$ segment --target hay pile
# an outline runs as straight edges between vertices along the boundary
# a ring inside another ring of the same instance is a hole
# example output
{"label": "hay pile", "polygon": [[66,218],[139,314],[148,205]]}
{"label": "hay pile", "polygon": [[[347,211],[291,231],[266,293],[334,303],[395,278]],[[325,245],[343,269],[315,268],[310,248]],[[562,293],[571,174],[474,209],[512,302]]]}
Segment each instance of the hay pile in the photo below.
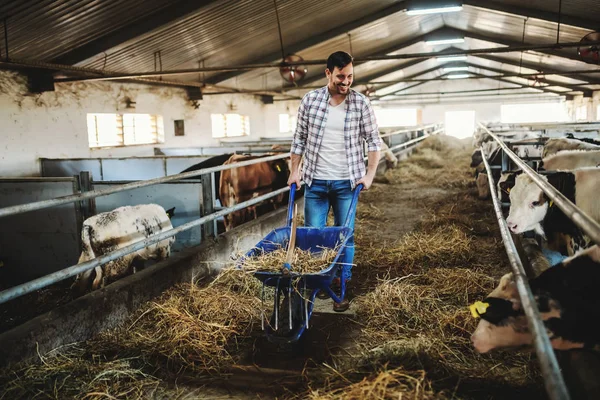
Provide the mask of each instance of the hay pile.
{"label": "hay pile", "polygon": [[[260,301],[256,295],[261,284],[253,286],[255,279],[238,270],[226,270],[224,274],[206,287],[199,287],[194,284],[184,284],[171,288],[155,301],[149,302],[120,327],[103,333],[90,341],[65,349],[59,349],[40,359],[40,363],[27,366],[18,366],[0,372],[0,383],[6,398],[29,398],[39,395],[60,399],[71,398],[156,398],[168,386],[164,380],[171,380],[170,376],[200,375],[223,372],[240,359],[243,347],[251,344],[248,339],[253,329],[260,324]],[[173,398],[169,395],[163,398]]]}
{"label": "hay pile", "polygon": [[102,355],[91,354],[87,348],[80,346],[70,346],[52,352],[41,358],[39,364],[14,367],[11,371],[4,371],[0,372],[1,399],[36,398],[67,399],[104,399],[117,398],[140,399],[167,397],[170,391],[161,385],[161,380],[143,371],[141,367],[145,362],[135,358],[123,358],[112,360]]}
{"label": "hay pile", "polygon": [[[303,250],[295,247],[291,263],[291,271],[303,274],[312,273],[317,273],[329,267],[338,252],[338,249],[327,248],[323,247],[317,252],[312,252],[309,250]],[[247,258],[244,262],[243,267],[246,272],[262,271],[265,272],[280,272],[287,258],[287,249],[281,248],[271,252],[262,252],[253,257]]]}
{"label": "hay pile", "polygon": [[446,395],[434,393],[430,386],[430,382],[425,379],[425,373],[422,371],[406,371],[399,368],[395,369],[384,369],[364,378],[360,382],[354,383],[348,381],[345,385],[339,383],[326,385],[324,388],[312,390],[307,397],[312,400],[341,400],[370,399],[393,400],[397,399],[418,400],[427,400],[446,399]]}

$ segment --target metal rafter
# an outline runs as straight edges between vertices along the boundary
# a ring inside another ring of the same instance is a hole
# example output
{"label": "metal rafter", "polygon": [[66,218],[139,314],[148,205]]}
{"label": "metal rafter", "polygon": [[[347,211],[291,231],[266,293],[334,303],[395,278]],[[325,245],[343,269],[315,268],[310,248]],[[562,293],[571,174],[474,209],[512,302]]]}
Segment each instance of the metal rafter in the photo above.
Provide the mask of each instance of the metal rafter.
{"label": "metal rafter", "polygon": [[[406,9],[406,1],[400,1],[386,8],[355,20],[320,34],[296,43],[286,45],[285,50],[288,53],[295,53],[347,33],[347,32],[358,28]],[[237,76],[246,71],[231,71],[211,77],[206,80],[207,83],[215,84]],[[255,64],[259,64],[276,62],[281,60],[281,53],[278,51],[265,56],[255,59],[248,63]]]}
{"label": "metal rafter", "polygon": [[194,1],[180,0],[169,6],[157,11],[150,15],[146,16],[90,42],[71,50],[64,54],[50,61],[50,63],[72,65],[99,54],[107,50],[120,45],[130,40],[145,34],[174,21],[186,15],[197,11],[215,1],[216,0],[198,0]]}

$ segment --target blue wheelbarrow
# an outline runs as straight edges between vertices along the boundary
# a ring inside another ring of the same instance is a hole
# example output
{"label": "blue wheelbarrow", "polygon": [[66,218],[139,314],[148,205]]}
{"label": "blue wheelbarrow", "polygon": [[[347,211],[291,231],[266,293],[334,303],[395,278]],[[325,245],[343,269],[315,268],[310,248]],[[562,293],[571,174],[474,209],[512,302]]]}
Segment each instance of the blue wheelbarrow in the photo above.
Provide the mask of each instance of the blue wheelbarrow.
{"label": "blue wheelbarrow", "polygon": [[[269,321],[266,325],[266,317],[262,315],[262,327],[269,341],[274,343],[287,344],[296,342],[309,326],[309,320],[312,314],[315,298],[319,291],[325,291],[335,302],[339,303],[344,299],[346,290],[346,273],[338,261],[344,253],[348,240],[353,236],[354,232],[350,225],[356,206],[359,194],[363,187],[362,183],[355,190],[350,208],[343,226],[336,226],[320,228],[306,227],[299,227],[295,229],[295,247],[317,255],[326,248],[337,250],[335,257],[329,266],[317,273],[310,273],[302,274],[294,271],[288,263],[282,264],[280,272],[255,272],[254,276],[263,283],[262,292],[262,301],[264,306],[265,285],[274,288],[274,296],[273,311]],[[294,247],[294,230],[292,224],[294,217],[294,200],[297,186],[293,184],[290,190],[287,220],[287,225],[273,230],[239,260],[238,266],[243,267],[244,259],[271,252],[283,248],[287,248],[291,240]],[[339,298],[330,287],[336,276],[340,276],[341,286]]]}

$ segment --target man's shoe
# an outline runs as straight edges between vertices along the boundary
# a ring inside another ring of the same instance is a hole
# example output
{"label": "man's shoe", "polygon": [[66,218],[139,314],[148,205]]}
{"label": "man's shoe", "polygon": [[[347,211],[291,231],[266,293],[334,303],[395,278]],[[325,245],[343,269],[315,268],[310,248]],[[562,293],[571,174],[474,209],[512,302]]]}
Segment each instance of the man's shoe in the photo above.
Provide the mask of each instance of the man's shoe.
{"label": "man's shoe", "polygon": [[333,310],[336,312],[343,312],[349,309],[349,303],[348,299],[344,299],[339,303],[334,302],[333,305]]}

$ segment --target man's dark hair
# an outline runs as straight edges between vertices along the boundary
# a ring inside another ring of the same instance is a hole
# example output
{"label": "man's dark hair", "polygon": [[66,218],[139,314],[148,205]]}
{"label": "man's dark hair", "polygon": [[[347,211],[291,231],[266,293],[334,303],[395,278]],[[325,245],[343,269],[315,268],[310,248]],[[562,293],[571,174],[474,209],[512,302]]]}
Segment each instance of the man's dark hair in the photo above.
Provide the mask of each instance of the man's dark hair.
{"label": "man's dark hair", "polygon": [[333,53],[328,57],[327,62],[327,69],[333,73],[334,68],[337,67],[341,70],[342,69],[349,64],[353,62],[353,57],[349,54],[343,51],[338,51]]}

